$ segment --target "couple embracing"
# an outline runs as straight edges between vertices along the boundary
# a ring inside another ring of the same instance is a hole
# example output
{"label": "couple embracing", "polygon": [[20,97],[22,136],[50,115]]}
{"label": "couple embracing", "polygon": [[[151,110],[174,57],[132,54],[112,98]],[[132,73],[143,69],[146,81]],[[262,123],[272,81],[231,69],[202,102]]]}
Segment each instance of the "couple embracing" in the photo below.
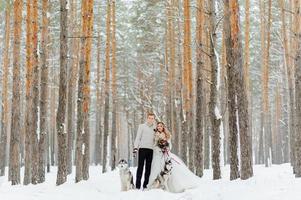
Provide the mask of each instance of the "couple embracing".
{"label": "couple embracing", "polygon": [[190,171],[180,158],[170,152],[171,146],[171,140],[172,134],[169,133],[163,122],[156,123],[155,119],[155,115],[152,113],[148,113],[146,122],[139,125],[136,138],[134,144],[134,154],[138,153],[138,166],[136,176],[136,189],[141,189],[141,180],[144,167],[145,166],[144,180],[143,185],[143,189],[147,189],[158,188],[162,184],[165,190],[172,192],[182,192],[187,189],[191,189],[197,187],[199,180],[197,176]]}

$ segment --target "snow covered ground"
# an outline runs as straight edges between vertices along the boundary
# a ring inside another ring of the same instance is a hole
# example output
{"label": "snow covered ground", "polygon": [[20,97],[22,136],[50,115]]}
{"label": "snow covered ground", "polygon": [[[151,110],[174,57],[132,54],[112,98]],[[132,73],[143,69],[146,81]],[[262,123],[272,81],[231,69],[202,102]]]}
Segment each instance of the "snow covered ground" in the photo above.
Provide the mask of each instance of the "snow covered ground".
{"label": "snow covered ground", "polygon": [[43,184],[25,186],[21,185],[17,186],[11,186],[6,177],[0,177],[0,200],[90,200],[178,200],[301,200],[301,179],[295,179],[289,164],[285,164],[277,166],[275,165],[270,168],[266,168],[263,166],[254,166],[255,177],[245,181],[239,180],[233,181],[229,181],[229,166],[223,168],[223,179],[216,181],[212,181],[212,170],[206,170],[204,176],[200,181],[200,186],[196,189],[190,190],[183,193],[177,194],[168,193],[161,190],[139,191],[120,192],[119,176],[117,171],[110,172],[105,174],[100,174],[100,167],[90,167],[90,179],[77,184],[74,183],[74,176],[70,176],[67,183],[59,187],[55,186],[56,174],[54,168],[46,177],[47,182]]}

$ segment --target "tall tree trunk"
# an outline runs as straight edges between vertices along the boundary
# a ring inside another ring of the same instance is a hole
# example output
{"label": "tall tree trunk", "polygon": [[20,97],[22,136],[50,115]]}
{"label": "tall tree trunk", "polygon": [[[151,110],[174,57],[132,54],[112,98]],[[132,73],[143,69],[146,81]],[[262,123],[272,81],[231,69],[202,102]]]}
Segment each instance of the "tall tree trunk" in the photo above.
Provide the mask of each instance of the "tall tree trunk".
{"label": "tall tree trunk", "polygon": [[301,131],[300,133],[301,127],[301,27],[300,29],[301,21],[301,10],[300,1],[296,1],[299,3],[297,4],[296,5],[296,24],[298,24],[296,31],[297,40],[298,44],[298,48],[296,52],[295,61],[295,89],[296,109],[296,122],[297,122],[296,126],[296,130],[300,130],[295,132],[295,176],[297,177],[301,177]]}
{"label": "tall tree trunk", "polygon": [[27,2],[26,31],[26,84],[26,103],[25,124],[25,161],[24,178],[23,183],[24,185],[28,185],[31,181],[31,137],[32,117],[32,111],[31,113],[32,105],[32,52],[32,18],[31,20],[32,14],[31,15],[32,11],[31,12],[32,6],[32,2],[29,0]]}
{"label": "tall tree trunk", "polygon": [[231,0],[230,3],[231,15],[230,19],[231,29],[231,33],[233,56],[234,60],[233,64],[233,68],[235,72],[236,81],[235,82],[236,86],[235,86],[237,94],[238,120],[239,128],[240,144],[241,174],[241,179],[245,180],[253,176],[252,160],[251,143],[249,131],[249,124],[248,101],[248,97],[246,89],[246,83],[244,75],[245,75],[244,71],[242,49],[242,43],[240,27],[239,10],[239,4],[237,0]]}
{"label": "tall tree trunk", "polygon": [[212,149],[211,147],[212,155],[211,153],[212,158],[213,178],[214,180],[219,179],[221,178],[220,161],[220,128],[221,120],[218,115],[217,100],[217,76],[218,70],[217,59],[215,50],[216,40],[216,34],[215,29],[216,23],[215,0],[211,0],[209,4],[209,10],[210,14],[209,18],[210,46],[210,53],[211,75],[210,96],[209,111],[210,119],[212,130]]}
{"label": "tall tree trunk", "polygon": [[32,158],[31,173],[31,183],[33,184],[37,184],[38,182],[38,160],[39,156],[38,139],[38,132],[37,127],[38,129],[37,122],[38,124],[39,91],[39,77],[40,79],[39,73],[38,48],[38,2],[37,0],[33,0],[32,11],[32,41],[33,49],[32,47],[33,52],[32,53],[33,57],[32,64],[33,69],[32,94],[33,95],[32,108],[31,113],[32,111],[32,119],[33,123],[31,129],[32,134],[31,137],[31,154]]}
{"label": "tall tree trunk", "polygon": [[197,67],[197,88],[196,111],[196,125],[195,148],[195,159],[196,173],[199,177],[203,177],[204,159],[203,145],[204,119],[204,113],[205,113],[203,105],[204,98],[203,89],[204,91],[203,83],[204,79],[203,72],[203,57],[202,53],[203,45],[204,20],[204,0],[198,0],[197,3],[197,22],[196,37],[197,47],[196,51]]}
{"label": "tall tree trunk", "polygon": [[[184,66],[183,75],[184,75],[183,80],[183,96],[184,100],[183,121],[183,126],[181,143],[182,157],[182,158],[185,164],[189,161],[188,156],[188,151],[187,153],[188,146],[191,146],[191,144],[188,145],[189,137],[189,133],[190,129],[189,124],[191,117],[190,95],[192,81],[191,80],[191,73],[192,73],[191,69],[192,65],[191,60],[191,38],[190,21],[191,23],[190,14],[190,2],[189,0],[185,0],[183,1],[184,13],[184,32],[183,53],[183,68]],[[190,164],[192,163],[189,163],[189,167],[191,167]]]}
{"label": "tall tree trunk", "polygon": [[[263,164],[265,162],[265,158],[266,156],[264,150],[264,140],[265,142],[264,135],[264,121],[263,102],[263,97],[261,100],[261,108],[260,119],[259,146],[258,156],[259,158],[259,164]],[[260,31],[261,49],[262,54],[261,59],[261,64],[263,67],[264,63],[264,54],[266,46],[265,41],[266,41],[265,36],[265,24],[266,26],[264,15],[265,17],[265,5],[262,0],[260,0]],[[263,81],[263,76],[262,79]]]}
{"label": "tall tree trunk", "polygon": [[107,152],[108,144],[109,124],[109,113],[110,97],[109,93],[110,83],[110,50],[111,30],[111,1],[107,0],[107,9],[106,30],[106,40],[105,61],[105,94],[104,115],[104,127],[103,148],[103,153],[102,160],[103,158],[102,172],[106,172],[107,170],[106,165],[107,167],[107,162],[108,150]]}
{"label": "tall tree trunk", "polygon": [[8,3],[5,12],[5,26],[4,47],[3,65],[2,80],[2,103],[1,124],[1,128],[0,149],[0,176],[4,176],[5,172],[7,148],[8,124],[8,115],[9,105],[8,98],[8,91],[9,63],[10,61],[9,56],[9,52],[10,30],[10,21],[11,17],[10,10],[10,3]]}
{"label": "tall tree trunk", "polygon": [[[295,150],[295,142],[297,131],[296,129],[297,123],[296,119],[295,121],[296,115],[295,88],[295,84],[294,77],[295,79],[294,71],[296,61],[293,55],[296,55],[296,50],[298,42],[297,41],[295,36],[290,38],[290,55],[291,60],[290,61],[290,65],[288,73],[289,79],[288,77],[289,83],[290,107],[290,118],[292,119],[290,123],[291,130],[290,135],[290,153],[291,165],[292,163],[294,174],[295,172],[295,157],[296,159]],[[291,0],[289,9],[293,11],[293,13],[290,18],[290,30],[292,30],[293,34],[295,34],[297,30],[296,31],[298,23],[296,22],[298,18],[297,15],[298,15],[297,10],[297,6],[296,6],[299,1],[300,0]]]}
{"label": "tall tree trunk", "polygon": [[15,0],[13,4],[14,10],[14,33],[13,56],[13,91],[12,106],[11,125],[10,148],[10,174],[9,174],[12,185],[20,184],[20,151],[19,147],[20,143],[20,125],[21,127],[20,120],[20,114],[21,116],[20,107],[20,51],[22,20],[22,16],[23,0]]}
{"label": "tall tree trunk", "polygon": [[87,15],[87,37],[85,61],[85,69],[84,90],[84,103],[83,107],[84,115],[84,125],[85,133],[83,137],[84,146],[83,167],[83,179],[88,181],[89,175],[90,153],[90,129],[89,122],[90,117],[89,113],[90,109],[90,80],[91,58],[92,42],[93,32],[93,21],[94,17],[93,14],[93,10],[94,0],[88,0]]}
{"label": "tall tree trunk", "polygon": [[81,44],[80,67],[79,71],[78,92],[78,110],[77,146],[76,171],[76,182],[83,180],[81,179],[87,180],[89,176],[89,140],[90,136],[89,129],[89,116],[90,94],[90,72],[91,50],[91,39],[93,19],[93,0],[87,1],[82,1],[82,33]]}
{"label": "tall tree trunk", "polygon": [[113,0],[112,3],[112,52],[112,126],[111,145],[111,164],[112,170],[114,170],[116,166],[117,152],[116,142],[117,136],[117,95],[116,74],[116,26],[116,21],[115,14],[116,16],[115,0]]}
{"label": "tall tree trunk", "polygon": [[[102,154],[102,122],[101,118],[102,108],[102,96],[103,90],[102,86],[103,86],[101,79],[101,34],[100,36],[101,29],[101,25],[102,24],[98,23],[98,28],[97,47],[97,63],[96,68],[97,66],[96,72],[97,70],[96,85],[96,125],[95,154],[95,164],[101,164],[102,158],[101,160]],[[101,7],[100,5],[99,12],[99,16],[101,16]]]}
{"label": "tall tree trunk", "polygon": [[[251,102],[252,94],[251,86],[250,73],[250,0],[246,0],[245,3],[245,38],[244,57],[245,55],[244,64],[244,73],[246,89],[246,93],[248,102],[248,119],[249,117],[248,127],[250,143],[250,152],[252,152],[253,151],[252,146],[252,135],[253,137],[252,130],[252,106]],[[253,163],[251,159],[252,165]]]}
{"label": "tall tree trunk", "polygon": [[271,33],[272,13],[271,8],[272,10],[272,1],[270,0],[268,2],[268,20],[267,29],[266,46],[264,53],[263,74],[263,84],[262,96],[263,102],[263,121],[264,131],[265,151],[265,165],[266,167],[270,166],[271,159],[270,154],[271,146],[270,142],[271,134],[271,123],[270,116],[269,101],[269,97],[268,93],[269,85],[268,86],[269,80],[269,67],[270,53]]}
{"label": "tall tree trunk", "polygon": [[[75,109],[75,103],[74,99],[75,91],[75,86],[77,78],[76,73],[77,75],[78,65],[79,43],[79,39],[75,38],[71,40],[70,45],[71,46],[70,53],[72,58],[69,65],[68,89],[68,97],[67,116],[67,130],[68,136],[67,143],[68,141],[67,150],[67,156],[68,174],[72,174],[72,160],[73,162],[72,156],[72,152],[74,143],[75,127],[74,121]],[[76,35],[79,31],[78,32],[77,13],[77,1],[73,0],[71,2],[71,11],[70,18],[72,19],[72,23],[70,28],[73,35]]]}
{"label": "tall tree trunk", "polygon": [[68,19],[67,0],[60,0],[60,58],[60,72],[59,95],[59,103],[57,111],[56,126],[57,124],[58,154],[58,168],[56,185],[60,185],[66,182],[67,176],[67,136],[65,132],[65,113],[66,109],[67,77],[67,53],[68,33],[67,29]]}
{"label": "tall tree trunk", "polygon": [[38,176],[39,183],[41,183],[45,181],[45,163],[46,159],[47,137],[48,133],[49,135],[48,126],[48,61],[47,63],[48,57],[48,19],[47,15],[49,3],[49,0],[43,0],[42,3],[42,25],[41,48],[41,78],[40,89],[41,93],[40,104],[40,128],[39,151],[39,178]]}
{"label": "tall tree trunk", "polygon": [[238,168],[238,130],[236,120],[237,120],[236,113],[237,113],[236,102],[235,80],[234,63],[234,54],[232,48],[232,40],[231,31],[230,16],[231,16],[229,0],[224,0],[224,10],[225,14],[224,21],[225,41],[226,49],[227,74],[228,80],[227,79],[228,95],[228,101],[229,123],[229,137],[230,163],[230,180],[238,179],[240,175]]}
{"label": "tall tree trunk", "polygon": [[[180,155],[182,155],[181,150],[181,139],[180,141],[182,130],[182,122],[181,117],[182,107],[183,107],[181,94],[182,88],[182,65],[183,67],[182,58],[182,47],[181,42],[182,44],[181,20],[180,18],[176,18],[176,37],[177,35],[176,41],[177,47],[176,45],[177,51],[177,65],[176,86],[176,93],[177,107],[176,112],[177,130],[178,130],[174,137],[175,143],[175,152],[176,152]],[[177,10],[176,15],[181,16],[181,5],[179,0],[175,0],[175,9]]]}

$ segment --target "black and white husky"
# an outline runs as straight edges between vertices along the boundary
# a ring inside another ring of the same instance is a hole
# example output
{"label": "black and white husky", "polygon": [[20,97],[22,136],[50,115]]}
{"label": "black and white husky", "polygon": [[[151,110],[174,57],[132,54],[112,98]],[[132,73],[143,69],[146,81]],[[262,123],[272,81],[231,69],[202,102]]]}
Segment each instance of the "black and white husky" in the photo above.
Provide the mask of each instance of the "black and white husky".
{"label": "black and white husky", "polygon": [[156,188],[158,189],[160,188],[164,190],[169,191],[169,189],[167,183],[168,180],[171,174],[172,167],[172,163],[170,159],[166,161],[165,160],[165,164],[164,168],[157,177],[151,186],[152,189]]}
{"label": "black and white husky", "polygon": [[121,183],[121,190],[123,191],[127,191],[131,189],[134,189],[133,176],[129,168],[127,161],[123,159],[121,159],[118,164],[119,171]]}

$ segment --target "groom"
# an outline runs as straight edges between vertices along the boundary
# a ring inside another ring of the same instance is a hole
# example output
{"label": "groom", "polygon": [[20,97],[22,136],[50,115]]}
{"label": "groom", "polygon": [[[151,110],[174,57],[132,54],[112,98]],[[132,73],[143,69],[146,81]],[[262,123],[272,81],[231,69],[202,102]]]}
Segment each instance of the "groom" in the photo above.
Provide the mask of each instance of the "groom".
{"label": "groom", "polygon": [[147,119],[145,123],[139,125],[136,138],[134,144],[134,156],[138,151],[138,166],[136,176],[136,189],[140,189],[141,185],[142,171],[143,173],[144,164],[145,162],[145,170],[143,188],[144,189],[146,188],[149,181],[149,176],[150,176],[152,160],[153,156],[154,130],[156,127],[155,120],[155,116],[152,112],[147,114]]}

